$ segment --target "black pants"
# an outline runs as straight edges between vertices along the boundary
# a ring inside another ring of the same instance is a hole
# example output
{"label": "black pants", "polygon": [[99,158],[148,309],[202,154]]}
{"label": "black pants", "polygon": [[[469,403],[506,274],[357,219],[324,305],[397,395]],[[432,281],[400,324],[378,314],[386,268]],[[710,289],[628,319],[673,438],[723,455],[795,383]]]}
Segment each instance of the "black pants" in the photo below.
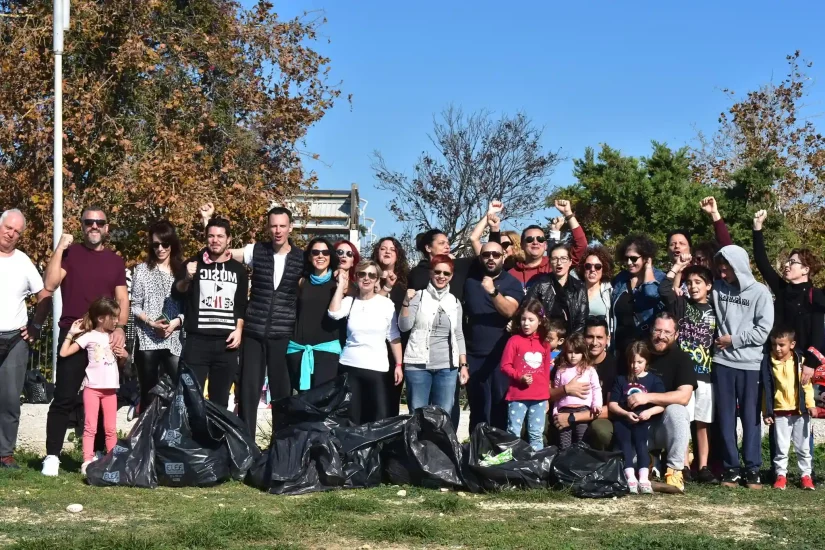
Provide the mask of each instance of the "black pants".
{"label": "black pants", "polygon": [[292,395],[292,386],[286,362],[286,350],[289,340],[285,338],[262,340],[243,334],[240,386],[239,416],[246,425],[250,434],[255,434],[257,430],[257,414],[264,378],[268,376],[270,395],[273,401]]}
{"label": "black pants", "polygon": [[483,422],[500,429],[506,430],[508,405],[504,398],[509,387],[509,379],[500,371],[501,350],[496,350],[485,356],[467,354],[470,378],[466,387],[470,410],[470,434],[476,425]]}
{"label": "black pants", "polygon": [[387,386],[387,376],[385,372],[376,371],[339,364],[339,373],[348,375],[348,384],[352,395],[350,406],[350,418],[353,423],[358,425],[388,418],[387,401],[386,397],[389,390]]}
{"label": "black pants", "polygon": [[398,416],[400,413],[400,403],[405,383],[394,385],[395,359],[390,349],[388,360],[389,362],[389,371],[385,374],[387,377],[387,411],[388,417]]}
{"label": "black pants", "polygon": [[[338,354],[319,351],[314,351],[314,371],[311,377],[310,387],[312,388],[325,383],[335,378],[338,373]],[[304,352],[297,352],[286,355],[286,362],[291,382],[296,390],[299,390],[299,385],[301,373],[301,362]]]}
{"label": "black pants", "polygon": [[650,468],[650,457],[648,447],[650,421],[641,421],[634,424],[623,418],[613,421],[614,428],[615,444],[618,449],[622,451],[625,463],[625,468],[632,468],[634,463],[633,460],[635,454],[636,464],[636,469],[646,468]]}
{"label": "black pants", "polygon": [[[53,399],[48,410],[46,432],[46,449],[47,455],[59,455],[62,449],[65,436],[72,414],[79,422],[82,417],[83,403],[80,388],[85,377],[89,357],[84,349],[67,357],[57,357],[56,380]],[[105,430],[103,426],[103,414],[99,418],[97,434],[95,440],[95,450],[105,451]],[[59,332],[59,339],[58,346],[61,346],[69,330],[62,327]]]}
{"label": "black pants", "polygon": [[239,351],[226,348],[226,336],[207,336],[195,334],[189,334],[183,349],[181,361],[193,371],[202,389],[207,379],[209,380],[208,394],[209,400],[227,408],[231,386],[235,379],[238,368]]}
{"label": "black pants", "polygon": [[175,383],[177,380],[177,375],[179,358],[171,353],[170,349],[160,349],[156,350],[140,350],[136,352],[135,361],[137,369],[137,375],[140,388],[140,410],[143,411],[148,409],[150,402],[150,397],[149,392],[158,382],[161,374],[168,374]]}

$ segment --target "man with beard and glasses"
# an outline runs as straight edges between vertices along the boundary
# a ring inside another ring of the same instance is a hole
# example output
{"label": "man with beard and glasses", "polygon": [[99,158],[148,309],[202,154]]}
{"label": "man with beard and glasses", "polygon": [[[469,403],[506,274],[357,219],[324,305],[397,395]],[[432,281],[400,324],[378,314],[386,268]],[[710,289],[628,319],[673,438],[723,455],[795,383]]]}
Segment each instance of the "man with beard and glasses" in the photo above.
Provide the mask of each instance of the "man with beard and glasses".
{"label": "man with beard and glasses", "polygon": [[[37,340],[48,311],[51,295],[44,288],[42,278],[28,256],[15,248],[25,229],[26,221],[22,213],[16,209],[10,209],[0,214],[0,469],[19,469],[13,457],[18,432],[21,400],[28,359],[29,343]],[[26,300],[31,295],[37,296],[37,304],[34,319],[30,321],[27,313]]]}
{"label": "man with beard and glasses", "polygon": [[503,351],[508,339],[507,324],[518,308],[523,295],[522,287],[512,275],[503,271],[504,251],[499,243],[488,242],[482,248],[479,258],[480,266],[471,269],[464,286],[464,310],[468,321],[465,336],[470,379],[467,385],[467,391],[470,408],[470,432],[478,423],[485,422],[501,429],[507,429],[507,405],[504,399],[509,385],[508,378],[500,371],[500,363]]}
{"label": "man with beard and glasses", "polygon": [[244,315],[247,303],[248,277],[245,267],[227,254],[231,233],[230,224],[226,219],[212,218],[207,225],[207,247],[186,262],[184,273],[177,276],[172,295],[184,304],[184,328],[187,335],[180,361],[192,370],[203,389],[208,378],[208,392],[210,400],[224,407],[228,406],[229,392],[238,370],[238,359],[244,325]]}
{"label": "man with beard and glasses", "polygon": [[[534,283],[536,277],[540,274],[549,273],[553,271],[549,258],[545,256],[549,242],[542,227],[533,224],[523,230],[521,236],[521,246],[525,260],[517,263],[509,272],[521,283],[524,295]],[[551,243],[559,242],[561,225],[568,222],[573,242],[570,252],[570,265],[577,265],[587,247],[587,239],[572,210],[570,202],[566,200],[555,200],[555,207],[563,216],[554,219],[551,228]]]}
{"label": "man with beard and glasses", "polygon": [[648,405],[662,406],[666,409],[663,414],[655,416],[651,421],[649,450],[665,450],[667,455],[667,468],[665,480],[672,491],[684,493],[683,471],[685,464],[685,455],[690,436],[690,415],[687,408],[698,383],[692,360],[678,345],[678,328],[676,319],[667,312],[660,312],[654,319],[650,336],[653,358],[647,369],[661,378],[665,388],[665,393],[636,393],[628,397],[628,405],[631,410]]}
{"label": "man with beard and glasses", "polygon": [[[61,317],[58,321],[60,342],[64,340],[72,323],[85,315],[94,301],[102,297],[113,298],[119,303],[120,311],[117,327],[111,336],[111,349],[125,348],[125,332],[130,310],[124,259],[103,245],[109,231],[105,213],[99,207],[88,207],[81,213],[83,244],[72,244],[73,236],[66,233],[62,236],[46,270],[44,281],[45,290],[52,293],[61,287],[63,305]],[[47,417],[46,457],[43,462],[42,475],[57,476],[59,472],[59,457],[72,412],[83,405],[78,393],[86,374],[88,359],[85,354],[76,354],[58,358],[54,395]],[[98,433],[102,436],[103,430],[98,428]]]}
{"label": "man with beard and glasses", "polygon": [[550,258],[551,272],[534,277],[526,296],[526,300],[535,299],[541,302],[548,318],[561,320],[567,325],[568,335],[584,331],[585,322],[589,314],[589,304],[587,291],[583,282],[577,278],[569,276],[572,265],[572,255],[570,245],[559,243],[553,246],[550,252]]}

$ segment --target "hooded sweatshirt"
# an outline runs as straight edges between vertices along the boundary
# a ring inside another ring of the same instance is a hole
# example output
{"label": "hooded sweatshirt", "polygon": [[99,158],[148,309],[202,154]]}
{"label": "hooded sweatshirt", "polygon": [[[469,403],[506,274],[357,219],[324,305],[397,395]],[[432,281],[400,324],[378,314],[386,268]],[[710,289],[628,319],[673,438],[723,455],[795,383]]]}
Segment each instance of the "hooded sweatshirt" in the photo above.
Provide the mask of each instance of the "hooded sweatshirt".
{"label": "hooded sweatshirt", "polygon": [[763,357],[763,347],[768,338],[774,319],[774,310],[772,297],[767,287],[754,279],[746,251],[738,246],[730,245],[722,248],[717,254],[717,258],[722,257],[730,264],[737,278],[737,283],[729,284],[722,279],[717,279],[714,283],[712,293],[712,302],[716,312],[718,336],[730,335],[733,343],[723,350],[715,349],[713,362],[730,368],[755,371],[759,370]]}

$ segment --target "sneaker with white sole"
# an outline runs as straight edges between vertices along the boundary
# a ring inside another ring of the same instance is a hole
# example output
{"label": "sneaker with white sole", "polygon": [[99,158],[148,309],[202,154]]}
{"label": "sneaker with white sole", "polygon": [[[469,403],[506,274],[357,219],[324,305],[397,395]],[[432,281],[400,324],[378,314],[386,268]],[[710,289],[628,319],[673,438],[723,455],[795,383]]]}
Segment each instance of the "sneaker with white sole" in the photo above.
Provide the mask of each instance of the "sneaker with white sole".
{"label": "sneaker with white sole", "polygon": [[639,484],[637,480],[628,480],[628,486],[630,494],[638,494],[639,488]]}
{"label": "sneaker with white sole", "polygon": [[41,472],[42,475],[46,476],[55,477],[59,475],[59,468],[60,462],[59,458],[55,455],[47,455],[44,460]]}
{"label": "sneaker with white sole", "polygon": [[639,490],[641,494],[653,494],[652,483],[649,481],[639,481]]}

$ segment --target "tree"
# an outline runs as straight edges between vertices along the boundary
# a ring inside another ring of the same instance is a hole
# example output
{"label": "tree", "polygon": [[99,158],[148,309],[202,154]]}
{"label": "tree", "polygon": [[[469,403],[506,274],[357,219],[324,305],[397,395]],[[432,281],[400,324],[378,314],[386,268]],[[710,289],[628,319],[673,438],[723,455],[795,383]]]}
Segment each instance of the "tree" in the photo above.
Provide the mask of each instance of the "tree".
{"label": "tree", "polygon": [[[341,91],[326,81],[330,61],[309,47],[325,19],[311,14],[282,22],[269,2],[261,1],[247,11],[234,1],[205,0],[118,2],[74,0],[64,59],[64,170],[66,231],[77,231],[82,205],[98,204],[108,212],[115,247],[131,263],[140,257],[147,222],[165,217],[178,227],[188,251],[197,247],[202,231],[196,214],[198,205],[208,199],[220,205],[221,214],[232,219],[236,236],[254,236],[273,200],[284,200],[315,181],[304,174],[297,144],[310,126],[320,119]],[[22,208],[31,227],[22,246],[40,263],[49,256],[52,202],[53,59],[51,54],[52,0],[0,0],[0,158],[1,206]]]}
{"label": "tree", "polygon": [[[804,97],[813,81],[804,71],[813,65],[803,60],[799,51],[786,57],[789,67],[788,75],[778,84],[770,83],[748,93],[719,116],[719,130],[710,140],[700,133],[698,137],[698,147],[693,150],[692,166],[694,180],[709,186],[729,188],[743,172],[762,164],[763,174],[772,173],[773,177],[763,198],[773,216],[779,215],[786,218],[792,231],[804,242],[822,252],[825,248],[821,237],[825,222],[825,138],[805,115]],[[732,99],[736,96],[733,90],[725,89],[725,93]]]}
{"label": "tree", "polygon": [[543,206],[541,200],[549,191],[551,174],[562,158],[556,153],[543,151],[541,144],[542,132],[524,114],[494,119],[490,113],[483,111],[466,116],[460,108],[449,107],[441,113],[441,119],[434,119],[434,131],[429,137],[436,153],[423,152],[415,165],[413,178],[389,168],[380,152],[376,151],[373,156],[373,168],[378,188],[395,194],[388,207],[409,234],[434,228],[444,231],[457,253],[466,247],[473,227],[487,210],[490,201],[499,199],[504,202],[508,219],[519,219],[534,213]]}

